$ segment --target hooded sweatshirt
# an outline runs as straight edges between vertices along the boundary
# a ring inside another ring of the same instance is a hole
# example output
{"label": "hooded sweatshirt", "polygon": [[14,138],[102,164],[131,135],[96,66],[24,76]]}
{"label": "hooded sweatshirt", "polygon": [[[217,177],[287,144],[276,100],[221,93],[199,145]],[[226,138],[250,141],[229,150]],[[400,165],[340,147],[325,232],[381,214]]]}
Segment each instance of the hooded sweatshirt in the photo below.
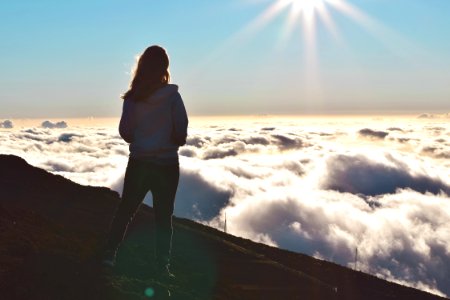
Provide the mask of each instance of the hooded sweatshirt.
{"label": "hooded sweatshirt", "polygon": [[131,99],[124,100],[122,114],[119,126],[119,133],[124,140],[129,143],[130,157],[166,165],[169,164],[178,164],[178,148],[186,143],[188,119],[185,107],[182,98],[178,91],[178,86],[173,84],[169,84],[153,92],[148,98],[142,101],[134,101]]}

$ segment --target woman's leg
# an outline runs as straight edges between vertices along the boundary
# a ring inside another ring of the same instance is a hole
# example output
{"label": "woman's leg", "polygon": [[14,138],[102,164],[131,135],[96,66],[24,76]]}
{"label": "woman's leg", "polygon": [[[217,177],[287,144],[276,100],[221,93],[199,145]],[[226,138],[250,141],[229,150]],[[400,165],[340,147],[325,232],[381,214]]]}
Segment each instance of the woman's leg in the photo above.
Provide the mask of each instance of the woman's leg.
{"label": "woman's leg", "polygon": [[127,229],[128,225],[131,221],[149,189],[147,182],[147,173],[145,168],[145,164],[130,158],[127,167],[124,180],[124,186],[122,195],[122,199],[116,212],[111,225],[107,243],[107,249],[116,251],[123,239]]}
{"label": "woman's leg", "polygon": [[179,165],[171,165],[169,166],[155,166],[155,172],[152,172],[152,177],[150,181],[151,189],[153,196],[153,204],[155,215],[155,227],[156,231],[155,248],[157,267],[163,271],[168,270],[170,257],[173,228],[172,230],[172,216],[174,208],[175,197],[179,180]]}

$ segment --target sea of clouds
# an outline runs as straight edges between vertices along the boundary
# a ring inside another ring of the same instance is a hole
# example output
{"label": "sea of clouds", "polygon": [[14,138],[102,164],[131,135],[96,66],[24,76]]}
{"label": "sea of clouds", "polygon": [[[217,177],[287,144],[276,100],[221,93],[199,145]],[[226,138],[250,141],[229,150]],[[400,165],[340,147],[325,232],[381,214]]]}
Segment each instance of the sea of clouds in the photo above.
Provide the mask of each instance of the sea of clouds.
{"label": "sea of clouds", "polygon": [[[303,253],[361,270],[387,279],[442,295],[450,295],[450,117],[425,114],[417,118],[331,118],[327,119],[258,117],[232,120],[216,119],[191,120],[187,145],[180,148],[181,177],[177,194],[175,214],[223,229],[226,215],[228,232],[260,242]],[[70,126],[70,121],[44,122],[33,127],[14,126],[14,120],[0,120],[0,153],[13,154],[23,157],[30,163],[83,184],[106,186],[121,192],[128,154],[127,144],[121,139],[115,127]],[[151,205],[151,192],[144,201]]]}

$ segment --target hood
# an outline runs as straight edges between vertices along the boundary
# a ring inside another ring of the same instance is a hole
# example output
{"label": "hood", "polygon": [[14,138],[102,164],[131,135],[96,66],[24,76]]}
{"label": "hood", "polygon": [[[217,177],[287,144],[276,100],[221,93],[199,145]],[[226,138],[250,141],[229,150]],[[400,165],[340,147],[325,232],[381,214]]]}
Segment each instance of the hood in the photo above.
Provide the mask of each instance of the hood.
{"label": "hood", "polygon": [[147,102],[158,102],[168,98],[172,95],[178,92],[178,86],[174,84],[169,84],[165,86],[161,88],[160,88],[153,93],[146,101]]}

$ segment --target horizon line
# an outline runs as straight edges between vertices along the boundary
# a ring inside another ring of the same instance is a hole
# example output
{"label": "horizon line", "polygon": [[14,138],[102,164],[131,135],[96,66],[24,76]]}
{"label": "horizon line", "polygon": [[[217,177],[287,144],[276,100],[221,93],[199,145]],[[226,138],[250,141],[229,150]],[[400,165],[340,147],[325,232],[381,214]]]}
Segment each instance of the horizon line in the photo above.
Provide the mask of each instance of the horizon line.
{"label": "horizon line", "polygon": [[[361,111],[343,111],[321,112],[303,112],[293,113],[289,112],[267,113],[260,113],[226,114],[212,113],[206,114],[190,113],[189,117],[217,117],[221,118],[244,117],[305,117],[350,116],[411,116],[427,114],[438,115],[446,115],[450,114],[450,109],[446,110],[435,110],[399,111],[388,111],[382,110],[369,112]],[[107,119],[120,118],[120,114],[116,115],[90,116],[72,116],[66,115],[56,116],[52,115],[48,116],[22,116],[18,117],[10,116],[0,116],[0,119],[7,120],[5,119],[18,120],[24,120],[55,119]]]}

